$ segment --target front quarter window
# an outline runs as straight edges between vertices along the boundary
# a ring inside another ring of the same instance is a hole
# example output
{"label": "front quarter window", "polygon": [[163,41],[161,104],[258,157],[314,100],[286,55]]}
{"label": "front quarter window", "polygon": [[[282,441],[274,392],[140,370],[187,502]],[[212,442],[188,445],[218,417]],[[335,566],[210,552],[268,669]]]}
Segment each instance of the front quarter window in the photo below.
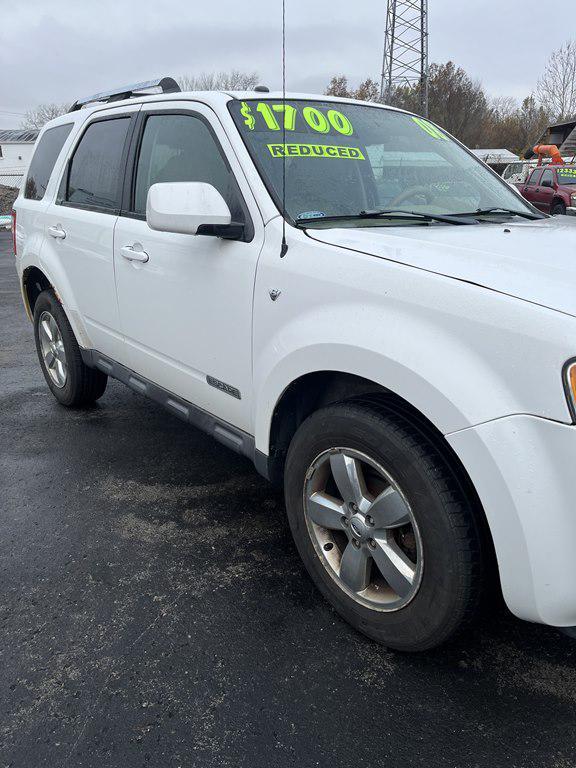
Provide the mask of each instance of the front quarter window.
{"label": "front quarter window", "polygon": [[294,222],[316,222],[325,217],[345,217],[352,219],[363,211],[400,209],[422,214],[455,215],[491,209],[521,210],[523,214],[531,211],[508,186],[461,146],[434,124],[416,116],[384,108],[326,101],[286,100],[285,104],[280,101],[251,99],[243,101],[235,100],[228,103],[231,115],[278,207],[282,210],[283,166],[285,161],[286,216]]}

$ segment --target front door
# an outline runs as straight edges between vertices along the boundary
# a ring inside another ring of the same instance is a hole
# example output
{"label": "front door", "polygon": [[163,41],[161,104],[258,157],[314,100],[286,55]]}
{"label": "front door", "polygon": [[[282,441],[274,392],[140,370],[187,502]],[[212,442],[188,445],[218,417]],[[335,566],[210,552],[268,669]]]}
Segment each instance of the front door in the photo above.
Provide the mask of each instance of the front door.
{"label": "front door", "polygon": [[[114,236],[114,256],[121,325],[125,337],[131,367],[135,372],[188,401],[246,431],[251,432],[252,343],[252,307],[256,266],[263,242],[263,224],[254,200],[222,128],[207,107],[181,102],[168,105],[147,104],[140,113],[131,190],[128,201],[129,210],[118,218]],[[146,200],[149,187],[156,182],[200,181],[214,184],[230,206],[233,220],[245,223],[244,241],[232,241],[210,236],[195,236],[153,231],[145,221]],[[127,248],[145,253],[146,262],[135,260]]]}
{"label": "front door", "polygon": [[539,184],[542,173],[542,169],[538,168],[533,170],[524,188],[523,195],[527,200],[538,208],[539,194],[540,189]]}
{"label": "front door", "polygon": [[550,213],[555,194],[554,183],[555,185],[555,175],[553,169],[546,169],[543,173],[539,184],[538,193],[536,204],[539,209],[546,213]]}

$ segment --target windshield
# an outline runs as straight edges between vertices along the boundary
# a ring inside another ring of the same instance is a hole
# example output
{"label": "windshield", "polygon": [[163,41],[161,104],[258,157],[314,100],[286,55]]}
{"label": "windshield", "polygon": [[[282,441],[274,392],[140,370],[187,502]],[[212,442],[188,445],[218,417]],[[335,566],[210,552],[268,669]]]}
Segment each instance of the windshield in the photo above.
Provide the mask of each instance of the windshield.
{"label": "windshield", "polygon": [[557,170],[558,183],[561,185],[576,185],[576,168],[562,168]]}
{"label": "windshield", "polygon": [[[286,213],[296,223],[325,217],[354,216],[366,210],[400,209],[423,214],[460,214],[491,209],[510,209],[524,213],[531,211],[511,188],[435,125],[421,118],[387,109],[322,101],[287,100],[285,105],[280,101],[254,99],[229,102],[230,112],[264,180],[282,211],[283,161],[285,156]],[[366,219],[358,219],[358,226]]]}

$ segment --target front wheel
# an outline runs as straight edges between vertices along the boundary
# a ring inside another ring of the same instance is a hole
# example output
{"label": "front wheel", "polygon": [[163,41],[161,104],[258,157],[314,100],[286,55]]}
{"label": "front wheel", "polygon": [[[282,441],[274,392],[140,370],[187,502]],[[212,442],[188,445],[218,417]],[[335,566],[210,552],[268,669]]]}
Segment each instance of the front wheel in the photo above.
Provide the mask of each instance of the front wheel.
{"label": "front wheel", "polygon": [[370,637],[390,647],[406,651],[426,650],[443,642],[476,612],[483,580],[484,562],[483,535],[478,513],[450,462],[435,446],[423,427],[392,408],[373,403],[351,402],[328,407],[313,414],[300,427],[290,445],[285,471],[285,495],[291,530],[307,570],[325,597],[349,623]]}
{"label": "front wheel", "polygon": [[50,288],[40,293],[34,307],[34,330],[37,353],[45,379],[54,397],[63,405],[71,407],[93,404],[104,393],[107,383],[107,376],[101,371],[87,367],[82,360],[80,349],[66,315],[57,297]]}
{"label": "front wheel", "polygon": [[559,202],[555,204],[554,204],[552,208],[551,213],[553,216],[556,215],[566,215],[567,211],[566,207],[563,202]]}

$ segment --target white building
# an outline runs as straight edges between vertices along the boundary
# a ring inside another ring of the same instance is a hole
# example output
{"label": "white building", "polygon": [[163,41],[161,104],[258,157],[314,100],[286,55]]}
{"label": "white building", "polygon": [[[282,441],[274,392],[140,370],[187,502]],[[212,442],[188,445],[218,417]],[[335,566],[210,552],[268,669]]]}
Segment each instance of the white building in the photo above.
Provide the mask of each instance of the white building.
{"label": "white building", "polygon": [[32,154],[35,142],[39,133],[39,130],[10,130],[0,129],[0,174],[7,173],[22,173],[27,166]]}
{"label": "white building", "polygon": [[500,148],[481,148],[471,150],[478,158],[488,165],[499,174],[502,174],[505,169],[509,164],[519,160],[518,156],[506,149]]}

